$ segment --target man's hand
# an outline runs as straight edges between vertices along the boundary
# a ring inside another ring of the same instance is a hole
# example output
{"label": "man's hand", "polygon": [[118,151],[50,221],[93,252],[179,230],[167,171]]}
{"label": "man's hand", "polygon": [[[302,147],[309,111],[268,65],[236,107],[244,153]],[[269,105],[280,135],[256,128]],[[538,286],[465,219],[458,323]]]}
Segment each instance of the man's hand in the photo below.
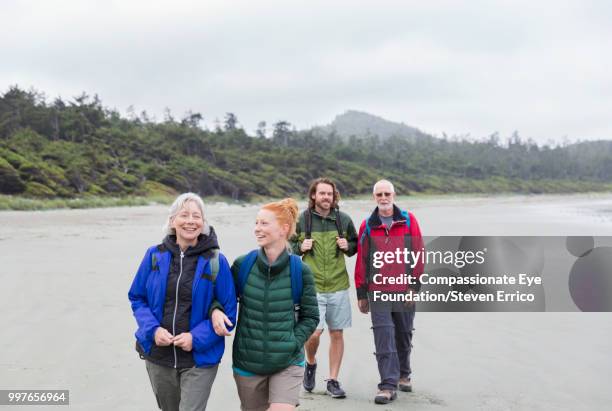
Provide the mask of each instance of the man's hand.
{"label": "man's hand", "polygon": [[406,299],[404,303],[405,307],[409,308],[413,306],[415,303],[414,299],[415,293],[410,289],[408,289],[406,295]]}
{"label": "man's hand", "polygon": [[224,312],[218,309],[214,309],[211,317],[211,321],[213,328],[215,332],[218,336],[228,336],[232,334],[227,330],[226,325],[231,327],[233,324],[225,314]]}
{"label": "man's hand", "polygon": [[363,314],[367,314],[369,311],[369,303],[367,299],[359,299],[358,301],[358,305],[359,309]]}
{"label": "man's hand", "polygon": [[156,345],[159,346],[168,346],[172,344],[173,340],[174,337],[164,328],[160,326],[156,330],[154,336],[154,340]]}
{"label": "man's hand", "polygon": [[313,246],[313,239],[305,239],[302,243],[300,248],[302,252],[303,253],[304,253],[311,250]]}
{"label": "man's hand", "polygon": [[348,251],[348,241],[344,238],[336,237],[336,242],[339,248],[344,251]]}
{"label": "man's hand", "polygon": [[188,352],[192,350],[192,342],[193,338],[191,333],[189,332],[185,332],[187,333],[182,333],[176,336],[173,340],[174,345],[183,349],[183,350]]}

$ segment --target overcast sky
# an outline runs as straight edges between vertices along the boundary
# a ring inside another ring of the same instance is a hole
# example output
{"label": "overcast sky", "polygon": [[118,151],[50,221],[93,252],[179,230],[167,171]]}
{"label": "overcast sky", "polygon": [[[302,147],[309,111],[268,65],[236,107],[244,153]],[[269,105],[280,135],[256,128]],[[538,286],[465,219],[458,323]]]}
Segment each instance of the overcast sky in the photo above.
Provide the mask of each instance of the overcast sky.
{"label": "overcast sky", "polygon": [[328,123],[347,109],[363,110],[435,134],[485,136],[497,130],[504,138],[517,129],[521,135],[543,142],[549,139],[612,139],[612,1],[370,1],[134,1],[5,1],[0,2],[0,87],[3,93],[12,84],[44,91],[49,99],[59,96],[70,98],[83,91],[100,96],[104,104],[125,113],[129,105],[162,119],[165,106],[179,117],[188,109],[202,113],[209,128],[228,111],[234,112],[243,126],[251,133],[262,119],[270,124],[284,119],[301,128]]}

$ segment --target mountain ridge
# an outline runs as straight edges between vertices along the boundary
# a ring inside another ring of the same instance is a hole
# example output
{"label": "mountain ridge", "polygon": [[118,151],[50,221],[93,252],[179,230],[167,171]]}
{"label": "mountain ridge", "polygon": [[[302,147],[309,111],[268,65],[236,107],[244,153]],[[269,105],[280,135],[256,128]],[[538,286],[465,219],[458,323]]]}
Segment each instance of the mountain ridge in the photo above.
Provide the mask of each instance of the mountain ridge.
{"label": "mountain ridge", "polygon": [[415,127],[409,126],[402,122],[395,122],[373,114],[362,111],[349,109],[335,117],[330,124],[311,128],[316,134],[323,135],[334,133],[343,139],[347,139],[352,136],[360,137],[369,136],[378,136],[381,140],[385,140],[391,137],[402,137],[410,141],[415,141],[434,138],[432,136],[425,133]]}

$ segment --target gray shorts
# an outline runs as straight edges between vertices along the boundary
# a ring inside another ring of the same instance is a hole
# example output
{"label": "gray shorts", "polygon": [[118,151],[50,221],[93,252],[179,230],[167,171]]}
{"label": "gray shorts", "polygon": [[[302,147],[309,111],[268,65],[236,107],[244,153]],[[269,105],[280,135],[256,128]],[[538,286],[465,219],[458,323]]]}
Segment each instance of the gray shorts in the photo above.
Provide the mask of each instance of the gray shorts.
{"label": "gray shorts", "polygon": [[341,330],[346,328],[350,328],[352,324],[351,309],[349,294],[349,289],[339,291],[330,293],[317,293],[317,297],[320,319],[317,329],[324,330],[326,323],[329,330]]}

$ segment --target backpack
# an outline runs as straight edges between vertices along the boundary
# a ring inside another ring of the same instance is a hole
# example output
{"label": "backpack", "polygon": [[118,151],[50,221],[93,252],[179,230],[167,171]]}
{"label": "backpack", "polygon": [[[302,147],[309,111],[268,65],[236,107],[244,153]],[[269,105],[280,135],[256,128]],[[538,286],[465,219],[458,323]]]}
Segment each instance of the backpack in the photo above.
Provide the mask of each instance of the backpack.
{"label": "backpack", "polygon": [[[305,211],[305,239],[310,239],[312,234],[312,212],[310,208]],[[342,223],[340,213],[338,208],[334,208],[335,218],[335,223],[339,238],[345,238],[342,230]],[[340,248],[336,247],[336,257],[340,256],[339,255],[339,249]],[[314,250],[312,249],[308,251],[314,256]]]}
{"label": "backpack", "polygon": [[[210,261],[211,275],[206,274],[202,274],[202,278],[207,279],[214,283],[215,283],[217,276],[219,272],[219,248],[215,248],[211,250],[212,254]],[[159,262],[162,258],[161,254],[164,252],[167,252],[167,249],[163,246],[157,248],[157,250],[153,252],[151,256],[152,260],[152,271],[159,270]]]}
{"label": "backpack", "polygon": [[[292,297],[294,308],[294,315],[297,322],[298,314],[301,307],[300,304],[303,290],[302,267],[302,262],[300,257],[290,253],[290,271],[291,279]],[[244,288],[251,270],[258,256],[258,250],[256,249],[249,252],[241,263],[238,275],[238,285],[237,290],[239,299],[243,296]]]}

